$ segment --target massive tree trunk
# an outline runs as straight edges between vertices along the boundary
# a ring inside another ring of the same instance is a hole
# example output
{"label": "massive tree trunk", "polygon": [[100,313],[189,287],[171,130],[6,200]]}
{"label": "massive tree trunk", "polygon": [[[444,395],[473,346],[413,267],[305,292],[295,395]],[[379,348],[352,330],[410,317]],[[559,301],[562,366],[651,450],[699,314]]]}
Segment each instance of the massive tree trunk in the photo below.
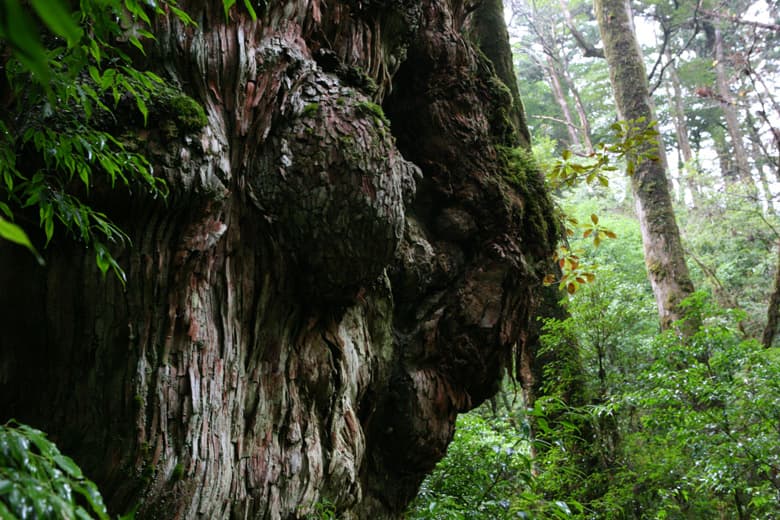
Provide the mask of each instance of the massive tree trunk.
{"label": "massive tree trunk", "polygon": [[[685,261],[679,231],[675,217],[663,160],[663,146],[659,138],[646,141],[637,152],[648,152],[659,156],[658,160],[645,160],[638,165],[632,179],[632,187],[636,200],[636,207],[642,233],[645,259],[649,278],[655,295],[662,328],[666,328],[673,322],[684,316],[679,303],[694,290]],[[630,7],[627,0],[593,0],[602,38],[619,116],[624,120],[633,121],[641,119],[647,123],[655,120],[647,82],[645,68],[631,19]],[[685,333],[695,330],[697,324],[689,323]]]}
{"label": "massive tree trunk", "polygon": [[508,159],[502,147],[516,145],[517,129],[507,114],[512,101],[488,58],[463,37],[468,9],[459,1],[388,2],[296,0],[265,3],[256,22],[235,6],[226,21],[221,0],[179,2],[199,25],[185,28],[174,16],[157,21],[149,63],[206,109],[208,124],[197,131],[185,122],[188,113],[151,112],[148,128],[125,120],[122,139],[147,154],[172,191],[168,200],[95,187],[91,197],[132,236],[133,246],[116,254],[128,271],[127,286],[97,273],[92,252],[64,239],[48,247],[46,269],[3,243],[0,253],[0,282],[5,294],[0,320],[0,417],[15,417],[45,430],[100,483],[113,511],[124,511],[139,503],[139,518],[302,518],[320,502],[332,503],[339,518],[398,518],[425,475],[444,454],[457,416],[493,394],[517,340],[527,335],[544,269],[557,237],[549,199],[533,167]]}

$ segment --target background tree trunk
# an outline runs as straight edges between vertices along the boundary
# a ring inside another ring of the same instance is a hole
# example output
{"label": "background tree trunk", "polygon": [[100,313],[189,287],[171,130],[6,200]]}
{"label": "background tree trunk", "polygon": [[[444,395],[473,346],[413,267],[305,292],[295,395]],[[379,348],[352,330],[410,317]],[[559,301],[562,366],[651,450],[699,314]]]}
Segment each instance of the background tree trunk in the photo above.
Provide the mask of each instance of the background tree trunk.
{"label": "background tree trunk", "polygon": [[732,96],[725,66],[725,56],[723,48],[723,38],[720,29],[716,24],[714,28],[714,47],[713,51],[715,62],[716,82],[727,130],[731,140],[737,177],[752,191],[756,191],[748,160],[748,156],[744,146],[743,135]]}
{"label": "background tree trunk", "polygon": [[128,273],[127,287],[97,274],[92,252],[64,240],[49,246],[46,270],[3,243],[0,258],[5,307],[0,314],[0,414],[43,428],[99,482],[114,512],[139,506],[138,518],[301,518],[323,500],[333,504],[339,518],[398,518],[428,470],[445,454],[456,416],[494,394],[515,342],[528,331],[544,269],[557,237],[549,199],[534,169],[507,162],[498,150],[528,130],[505,117],[513,102],[488,59],[461,35],[468,13],[462,2],[322,2],[318,0],[268,2],[256,21],[234,6],[226,22],[221,0],[179,2],[199,26],[186,28],[174,16],[156,21],[157,48],[149,50],[150,63],[205,109],[209,124],[196,132],[181,123],[187,113],[152,111],[148,127],[122,120],[123,139],[147,155],[172,189],[169,201],[95,187],[92,203],[110,213],[134,239],[132,247],[117,253]]}
{"label": "background tree trunk", "polygon": [[672,99],[670,104],[674,122],[676,138],[682,161],[678,165],[682,193],[686,185],[689,190],[694,207],[699,206],[701,196],[699,188],[695,178],[698,169],[695,163],[693,152],[689,137],[689,132],[683,100],[681,83],[671,53],[667,50],[666,57],[670,64],[667,69],[672,90],[671,95]]}
{"label": "background tree trunk", "polygon": [[[678,304],[694,290],[685,261],[678,228],[675,217],[663,160],[663,146],[659,137],[643,144],[640,151],[650,152],[659,156],[658,160],[645,160],[638,165],[632,179],[632,187],[636,200],[636,207],[641,229],[646,263],[649,278],[654,292],[662,327],[666,328],[673,322],[684,316]],[[646,124],[655,120],[647,82],[645,68],[631,20],[630,8],[626,0],[593,0],[607,60],[618,112],[621,119],[629,121],[643,119]],[[698,328],[692,322],[689,331]]]}
{"label": "background tree trunk", "polygon": [[568,102],[561,83],[559,73],[555,61],[550,54],[546,54],[546,63],[545,67],[553,95],[560,107],[569,136],[571,148],[582,149],[582,144],[578,132],[578,128],[574,122]]}

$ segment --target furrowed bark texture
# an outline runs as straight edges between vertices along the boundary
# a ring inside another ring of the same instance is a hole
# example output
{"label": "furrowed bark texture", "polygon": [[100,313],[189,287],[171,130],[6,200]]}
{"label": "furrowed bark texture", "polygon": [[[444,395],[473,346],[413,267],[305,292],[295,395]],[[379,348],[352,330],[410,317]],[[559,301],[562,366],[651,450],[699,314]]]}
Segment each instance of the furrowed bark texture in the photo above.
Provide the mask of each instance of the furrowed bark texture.
{"label": "furrowed bark texture", "polygon": [[139,505],[138,518],[303,518],[325,502],[332,504],[339,518],[398,518],[452,438],[455,417],[493,394],[517,340],[526,334],[556,235],[549,199],[537,174],[507,160],[500,146],[512,146],[511,95],[496,77],[492,63],[466,39],[467,10],[459,1],[268,1],[255,21],[235,7],[225,21],[221,0],[179,2],[199,25],[187,28],[171,16],[156,23],[157,47],[148,51],[156,68],[205,109],[208,124],[195,130],[188,110],[152,111],[147,129],[128,120],[123,139],[148,155],[173,192],[168,201],[96,188],[92,199],[130,233],[134,246],[118,254],[128,272],[127,287],[97,275],[92,252],[65,240],[50,247],[45,271],[5,245],[0,255],[4,302],[15,302],[0,315],[0,414],[42,427],[97,480],[115,512]]}
{"label": "furrowed bark texture", "polygon": [[[638,165],[632,179],[632,187],[636,200],[636,207],[642,234],[645,260],[649,278],[655,295],[662,328],[666,328],[673,322],[682,318],[683,313],[679,306],[680,302],[694,291],[685,260],[678,228],[673,209],[663,158],[664,151],[659,138],[643,144],[643,151],[653,151],[659,156],[659,160],[645,160]],[[627,0],[593,0],[607,60],[618,112],[621,119],[629,121],[641,118],[647,123],[655,120],[647,82],[645,68],[632,23]],[[688,323],[685,333],[695,331],[698,324]]]}

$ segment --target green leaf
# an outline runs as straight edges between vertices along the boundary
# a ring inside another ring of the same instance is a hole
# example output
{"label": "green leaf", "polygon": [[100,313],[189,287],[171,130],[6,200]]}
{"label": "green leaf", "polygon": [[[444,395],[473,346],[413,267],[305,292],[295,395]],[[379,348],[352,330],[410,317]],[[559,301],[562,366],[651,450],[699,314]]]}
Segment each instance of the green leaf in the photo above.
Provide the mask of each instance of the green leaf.
{"label": "green leaf", "polygon": [[29,0],[38,15],[45,24],[55,33],[61,36],[67,40],[69,46],[73,46],[82,38],[82,31],[74,21],[67,7],[59,0]]}
{"label": "green leaf", "polygon": [[236,0],[223,0],[223,4],[225,16],[227,19],[229,16],[229,12],[232,7],[236,4]]}
{"label": "green leaf", "polygon": [[567,515],[571,515],[571,511],[569,507],[565,502],[561,501],[554,501],[555,505],[563,512]]}
{"label": "green leaf", "polygon": [[251,17],[252,20],[255,21],[257,20],[257,15],[252,5],[251,4],[251,0],[244,0],[244,4]]}
{"label": "green leaf", "polygon": [[194,21],[186,12],[172,4],[168,4],[168,6],[171,11],[175,16],[186,25],[196,25]]}
{"label": "green leaf", "polygon": [[148,115],[148,109],[146,104],[142,96],[138,95],[135,98],[137,107],[141,113],[143,117],[145,127],[147,125]]}
{"label": "green leaf", "polygon": [[71,458],[61,454],[57,454],[52,458],[57,465],[69,475],[74,478],[80,479],[83,478],[83,474],[81,470]]}
{"label": "green leaf", "polygon": [[36,259],[40,265],[44,265],[44,261],[30,241],[27,235],[22,228],[0,217],[0,236],[4,239],[26,247],[35,255]]}
{"label": "green leaf", "polygon": [[4,0],[7,26],[0,27],[0,39],[7,39],[15,55],[26,69],[30,71],[39,82],[48,85],[51,75],[46,52],[38,37],[38,30],[28,14],[21,7],[18,0]]}

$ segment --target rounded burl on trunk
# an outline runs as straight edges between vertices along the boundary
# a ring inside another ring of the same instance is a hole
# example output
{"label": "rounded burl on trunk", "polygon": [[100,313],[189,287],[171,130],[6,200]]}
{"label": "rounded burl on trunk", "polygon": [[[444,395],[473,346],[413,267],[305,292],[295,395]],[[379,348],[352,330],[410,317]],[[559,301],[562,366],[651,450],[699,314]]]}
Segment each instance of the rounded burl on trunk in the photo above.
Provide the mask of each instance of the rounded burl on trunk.
{"label": "rounded burl on trunk", "polygon": [[138,507],[138,518],[303,518],[325,503],[341,518],[398,518],[452,439],[455,416],[493,395],[515,344],[528,328],[555,236],[550,202],[536,171],[528,171],[507,152],[518,118],[507,118],[512,100],[488,58],[467,39],[469,18],[467,6],[447,1],[267,1],[255,21],[235,6],[226,21],[221,0],[180,2],[199,25],[186,28],[173,17],[156,21],[156,47],[148,49],[149,64],[204,110],[206,126],[176,125],[168,111],[151,112],[148,128],[128,119],[122,138],[146,154],[171,188],[167,202],[134,193],[96,191],[94,205],[105,209],[131,236],[134,244],[118,254],[129,274],[126,286],[97,274],[91,252],[64,240],[49,247],[47,269],[39,269],[25,256],[2,245],[2,282],[15,306],[0,314],[0,412],[43,428],[98,481],[115,512]]}

